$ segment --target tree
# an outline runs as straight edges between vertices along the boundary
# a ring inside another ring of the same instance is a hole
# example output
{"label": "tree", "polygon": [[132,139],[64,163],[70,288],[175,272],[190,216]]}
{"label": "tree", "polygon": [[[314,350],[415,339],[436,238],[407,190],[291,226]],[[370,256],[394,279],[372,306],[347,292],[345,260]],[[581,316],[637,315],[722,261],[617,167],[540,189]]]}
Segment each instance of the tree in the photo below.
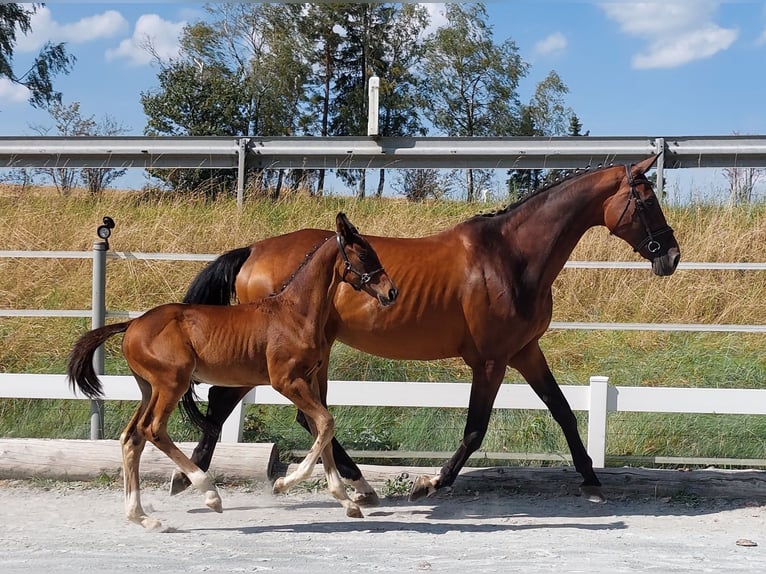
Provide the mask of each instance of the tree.
{"label": "tree", "polygon": [[[425,42],[423,63],[420,71],[421,103],[425,115],[434,128],[452,136],[497,136],[518,134],[521,118],[521,108],[517,92],[519,80],[526,75],[527,65],[520,57],[515,43],[509,39],[498,45],[493,40],[492,29],[487,23],[487,14],[483,3],[471,4],[446,4],[447,25],[439,29]],[[476,189],[473,170],[467,171],[467,200],[473,201]]]}
{"label": "tree", "polygon": [[449,180],[440,174],[439,170],[430,169],[405,169],[399,170],[397,175],[392,183],[392,188],[398,193],[411,201],[422,201],[428,199],[442,199],[449,191]]}
{"label": "tree", "polygon": [[[581,136],[582,126],[579,119],[570,107],[565,105],[564,97],[569,90],[556,71],[551,71],[546,78],[537,84],[535,91],[527,105],[522,105],[521,121],[518,135],[531,137],[576,136]],[[508,171],[509,177],[507,181],[509,194],[512,199],[519,199],[529,194],[542,184],[544,179],[554,179],[562,175],[561,170],[551,170],[546,174],[542,169],[512,169]]]}
{"label": "tree", "polygon": [[29,88],[29,103],[35,107],[40,107],[61,102],[61,93],[53,88],[53,78],[60,73],[68,74],[77,59],[73,56],[67,54],[63,43],[56,44],[46,43],[34,60],[30,68],[22,74],[16,74],[12,64],[18,31],[25,35],[31,32],[31,18],[36,12],[39,4],[1,3],[0,8],[0,78],[5,78],[13,83]]}
{"label": "tree", "polygon": [[[81,114],[79,101],[69,105],[59,104],[54,104],[48,107],[48,113],[54,121],[53,127],[39,126],[30,126],[33,130],[41,135],[47,135],[54,131],[56,135],[69,137],[86,136],[110,136],[122,134],[126,132],[125,128],[109,116],[105,116],[99,123],[94,116],[85,117]],[[34,171],[49,180],[56,188],[60,195],[64,196],[69,195],[77,183],[82,183],[88,190],[91,195],[97,195],[105,189],[115,180],[125,174],[126,169],[103,168],[87,168],[79,169],[64,167],[53,167],[51,168],[40,168]]]}
{"label": "tree", "polygon": [[[184,30],[179,58],[168,62],[158,60],[160,88],[151,92],[142,93],[141,99],[148,119],[146,133],[180,135],[290,135],[295,133],[299,118],[299,103],[304,94],[303,87],[309,70],[300,41],[291,27],[301,12],[298,5],[240,4],[209,4],[206,8],[213,18],[210,22],[193,23]],[[197,189],[203,186],[212,194],[232,187],[237,176],[234,170],[195,170],[184,172],[163,171],[152,172],[175,189]],[[265,178],[277,173],[274,196],[278,197],[282,171],[256,169],[253,178],[263,189]]]}

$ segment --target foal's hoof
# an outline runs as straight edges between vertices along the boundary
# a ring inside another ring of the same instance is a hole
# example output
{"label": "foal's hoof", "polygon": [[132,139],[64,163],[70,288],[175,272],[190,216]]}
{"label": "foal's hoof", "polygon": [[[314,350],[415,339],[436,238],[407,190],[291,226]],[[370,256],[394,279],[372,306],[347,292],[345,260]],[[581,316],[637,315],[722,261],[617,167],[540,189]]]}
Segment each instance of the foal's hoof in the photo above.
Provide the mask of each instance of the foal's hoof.
{"label": "foal's hoof", "polygon": [[206,498],[205,502],[206,506],[218,513],[223,513],[222,501],[219,494],[215,491],[210,491],[206,494]]}
{"label": "foal's hoof", "polygon": [[580,491],[582,496],[589,501],[595,503],[606,503],[607,500],[603,494],[600,486],[586,485],[580,485]]}
{"label": "foal's hoof", "polygon": [[178,494],[182,492],[191,486],[191,482],[185,474],[177,470],[174,470],[171,475],[170,490],[170,495],[173,496]]}
{"label": "foal's hoof", "polygon": [[413,502],[432,495],[436,490],[432,483],[432,479],[428,476],[422,475],[415,480],[412,486],[409,497],[409,501]]}
{"label": "foal's hoof", "polygon": [[274,494],[280,494],[283,492],[284,488],[284,481],[282,477],[278,477],[280,478],[277,478],[273,485],[272,492]]}
{"label": "foal's hoof", "polygon": [[365,518],[361,510],[358,506],[354,505],[349,505],[346,510],[346,516],[352,518]]}
{"label": "foal's hoof", "polygon": [[373,489],[373,491],[365,493],[361,493],[357,492],[352,499],[357,505],[367,507],[374,507],[380,505],[380,499],[377,493]]}

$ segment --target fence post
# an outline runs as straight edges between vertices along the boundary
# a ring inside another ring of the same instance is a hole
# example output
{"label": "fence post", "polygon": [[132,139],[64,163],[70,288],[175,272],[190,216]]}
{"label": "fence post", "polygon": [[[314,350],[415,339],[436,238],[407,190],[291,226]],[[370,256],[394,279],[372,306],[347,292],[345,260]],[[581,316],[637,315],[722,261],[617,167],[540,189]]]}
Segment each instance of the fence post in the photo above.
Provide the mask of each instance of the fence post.
{"label": "fence post", "polygon": [[590,376],[590,391],[588,425],[588,431],[587,450],[593,462],[594,468],[603,468],[605,464],[606,434],[608,403],[608,384],[609,378],[605,376]]}
{"label": "fence post", "polygon": [[[104,326],[106,311],[105,299],[106,277],[106,254],[109,246],[106,241],[96,241],[93,245],[92,306],[92,317],[91,328],[95,329]],[[103,439],[104,433],[104,400],[91,400],[90,407],[90,436],[91,440]],[[95,372],[103,375],[105,368],[104,349],[101,345],[95,352],[93,360]]]}
{"label": "fence post", "polygon": [[245,174],[246,168],[246,161],[248,138],[240,138],[238,141],[238,157],[237,180],[237,207],[242,208],[244,201]]}
{"label": "fence post", "polygon": [[257,386],[249,391],[247,395],[240,401],[223,424],[220,437],[221,442],[230,443],[242,442],[243,431],[243,427],[245,416],[245,405],[255,402],[255,394]]}

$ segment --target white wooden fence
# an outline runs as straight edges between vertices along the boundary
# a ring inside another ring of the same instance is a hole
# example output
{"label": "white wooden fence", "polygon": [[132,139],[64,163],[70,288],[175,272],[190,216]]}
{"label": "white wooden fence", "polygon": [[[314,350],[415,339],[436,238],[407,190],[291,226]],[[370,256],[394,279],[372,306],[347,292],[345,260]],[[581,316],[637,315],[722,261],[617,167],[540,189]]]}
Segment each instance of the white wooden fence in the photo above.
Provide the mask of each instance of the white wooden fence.
{"label": "white wooden fence", "polygon": [[[587,447],[596,467],[603,467],[605,462],[608,413],[614,412],[690,413],[766,415],[766,389],[727,389],[622,387],[609,385],[607,376],[592,376],[587,386],[562,386],[563,391],[573,410],[588,412]],[[328,404],[333,405],[466,408],[469,400],[470,383],[454,382],[389,382],[331,381],[328,390]],[[213,260],[215,255],[107,252],[99,241],[92,252],[52,252],[0,251],[0,258],[92,258],[94,262],[93,308],[89,310],[34,310],[0,309],[0,317],[91,317],[94,324],[102,324],[105,318],[138,317],[140,311],[105,311],[105,263],[107,258],[158,260]],[[0,378],[0,398],[75,399],[63,375],[1,373]],[[766,333],[766,325],[673,324],[557,322],[551,328],[565,329],[649,330]],[[241,438],[244,409],[243,404],[290,404],[287,400],[269,387],[258,387],[251,391],[226,423],[222,435],[222,441],[238,442]],[[512,409],[546,409],[544,405],[527,384],[503,384],[495,402],[495,408]],[[140,400],[140,393],[131,376],[103,376],[106,400]],[[766,271],[766,263],[692,263],[679,264],[679,271],[691,269]],[[649,263],[572,261],[566,264],[571,268],[649,268]],[[208,387],[201,384],[199,394],[205,400]],[[759,465],[766,465],[766,461],[749,461]]]}

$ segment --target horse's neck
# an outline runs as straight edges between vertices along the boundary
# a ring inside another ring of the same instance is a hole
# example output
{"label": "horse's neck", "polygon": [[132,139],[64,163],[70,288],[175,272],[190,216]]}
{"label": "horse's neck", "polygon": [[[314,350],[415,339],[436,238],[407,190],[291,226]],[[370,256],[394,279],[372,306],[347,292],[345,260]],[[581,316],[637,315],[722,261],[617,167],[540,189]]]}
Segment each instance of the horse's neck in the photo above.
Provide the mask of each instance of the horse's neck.
{"label": "horse's neck", "polygon": [[509,214],[512,219],[509,223],[514,229],[514,234],[518,239],[514,246],[520,249],[528,264],[526,268],[530,275],[529,279],[542,286],[550,287],[586,231],[592,227],[603,224],[603,204],[615,191],[617,187],[606,185],[603,177],[599,177],[594,174],[593,179],[589,178],[564,183],[560,189],[553,188],[529,199],[516,213]]}
{"label": "horse's neck", "polygon": [[338,264],[339,252],[335,241],[327,240],[312,254],[307,262],[297,273],[292,281],[277,296],[283,304],[287,304],[297,313],[306,319],[307,325],[315,325],[322,330],[329,314],[330,303],[340,282],[340,278],[336,270]]}

